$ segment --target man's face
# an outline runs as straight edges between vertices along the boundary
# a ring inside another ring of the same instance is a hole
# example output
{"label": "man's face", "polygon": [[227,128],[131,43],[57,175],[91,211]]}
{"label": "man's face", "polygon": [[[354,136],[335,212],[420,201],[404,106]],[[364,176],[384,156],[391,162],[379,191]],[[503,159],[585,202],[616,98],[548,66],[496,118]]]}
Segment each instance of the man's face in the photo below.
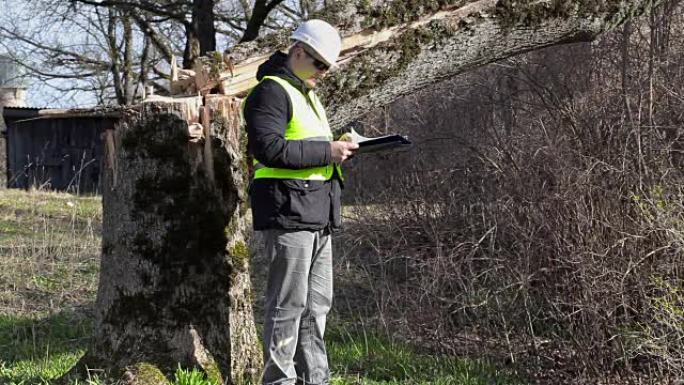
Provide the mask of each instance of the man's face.
{"label": "man's face", "polygon": [[316,87],[317,83],[321,79],[327,74],[329,67],[315,52],[314,50],[299,44],[295,49],[292,64],[292,69],[296,76],[302,80],[306,85],[307,87],[312,88]]}

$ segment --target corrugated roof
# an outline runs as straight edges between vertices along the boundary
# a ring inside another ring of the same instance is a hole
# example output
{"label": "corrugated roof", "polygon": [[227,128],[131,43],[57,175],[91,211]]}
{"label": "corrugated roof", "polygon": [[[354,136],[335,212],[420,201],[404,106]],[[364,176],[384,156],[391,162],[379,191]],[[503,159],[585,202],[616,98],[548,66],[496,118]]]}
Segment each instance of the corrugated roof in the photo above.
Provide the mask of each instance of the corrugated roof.
{"label": "corrugated roof", "polygon": [[122,108],[118,107],[101,107],[86,109],[60,109],[21,107],[5,107],[3,114],[4,118],[9,118],[14,121],[32,119],[48,119],[71,118],[84,118],[91,117],[114,118],[120,117]]}
{"label": "corrugated roof", "polygon": [[2,112],[3,118],[6,120],[10,120],[25,119],[29,118],[36,117],[41,109],[40,108],[24,107],[3,107]]}
{"label": "corrugated roof", "polygon": [[49,107],[37,107],[19,106],[5,106],[2,108],[7,109],[28,110],[37,109],[39,110],[44,109],[49,109]]}
{"label": "corrugated roof", "polygon": [[7,125],[15,123],[33,120],[48,119],[69,119],[94,118],[117,119],[121,117],[122,107],[100,107],[88,109],[57,109],[30,107],[4,107],[2,113],[3,118],[0,122],[4,121],[4,124],[0,124],[0,134],[5,135],[7,130]]}

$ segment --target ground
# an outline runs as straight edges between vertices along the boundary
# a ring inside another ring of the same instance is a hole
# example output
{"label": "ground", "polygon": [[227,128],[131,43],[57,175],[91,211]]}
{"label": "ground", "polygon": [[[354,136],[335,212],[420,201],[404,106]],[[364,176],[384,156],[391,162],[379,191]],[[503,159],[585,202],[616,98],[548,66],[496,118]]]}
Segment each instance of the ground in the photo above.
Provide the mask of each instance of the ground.
{"label": "ground", "polygon": [[[0,258],[3,267],[0,271],[0,384],[50,384],[73,365],[84,352],[91,329],[91,312],[97,289],[102,215],[100,198],[36,191],[0,190]],[[422,353],[421,347],[406,343],[387,328],[378,327],[373,317],[372,301],[367,301],[372,285],[362,273],[344,262],[347,254],[354,251],[353,241],[342,237],[336,248],[336,308],[328,330],[329,352],[335,385],[454,384],[514,384],[522,382],[475,357],[461,358]],[[180,368],[173,380],[173,384],[208,384],[203,374]],[[253,262],[255,287],[263,287],[264,264],[257,257]],[[90,384],[103,384],[93,369]]]}

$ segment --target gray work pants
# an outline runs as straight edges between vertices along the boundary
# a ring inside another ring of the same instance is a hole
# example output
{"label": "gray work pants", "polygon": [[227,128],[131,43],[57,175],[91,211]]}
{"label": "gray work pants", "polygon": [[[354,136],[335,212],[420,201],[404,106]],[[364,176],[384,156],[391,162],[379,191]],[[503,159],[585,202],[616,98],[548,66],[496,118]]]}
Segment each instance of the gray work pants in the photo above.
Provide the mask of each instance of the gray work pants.
{"label": "gray work pants", "polygon": [[270,262],[265,302],[264,339],[264,362],[263,385],[316,384],[329,384],[329,371],[325,344],[323,340],[327,314],[331,308],[333,292],[331,235],[324,231],[307,231],[267,230],[260,234],[265,243],[265,251]]}

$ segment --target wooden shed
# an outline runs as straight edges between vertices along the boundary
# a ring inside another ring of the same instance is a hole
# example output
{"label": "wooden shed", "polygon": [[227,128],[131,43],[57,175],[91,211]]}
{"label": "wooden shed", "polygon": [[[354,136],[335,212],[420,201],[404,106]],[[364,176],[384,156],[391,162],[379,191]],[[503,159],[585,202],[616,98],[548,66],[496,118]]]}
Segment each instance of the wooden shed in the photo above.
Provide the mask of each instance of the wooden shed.
{"label": "wooden shed", "polygon": [[83,194],[99,193],[103,154],[102,134],[108,129],[113,129],[118,119],[118,113],[95,110],[52,110],[16,107],[5,107],[3,114],[6,125],[7,186],[11,188],[29,188],[34,187]]}

